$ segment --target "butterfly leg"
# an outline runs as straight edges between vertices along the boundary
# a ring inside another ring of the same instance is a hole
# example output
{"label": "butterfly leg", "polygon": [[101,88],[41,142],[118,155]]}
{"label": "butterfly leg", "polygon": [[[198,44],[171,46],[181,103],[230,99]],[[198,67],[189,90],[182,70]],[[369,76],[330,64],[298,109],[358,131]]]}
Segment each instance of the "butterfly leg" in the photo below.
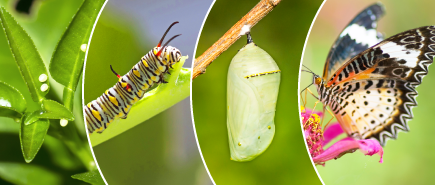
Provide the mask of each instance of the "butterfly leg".
{"label": "butterfly leg", "polygon": [[[306,107],[307,99],[306,101],[307,97],[307,91],[304,90],[306,89],[302,90],[304,91],[301,91],[300,95],[303,106],[304,107]],[[303,94],[301,94],[305,91],[305,97],[303,97]]]}
{"label": "butterfly leg", "polygon": [[[331,121],[335,118],[334,114],[325,106],[323,106],[323,115],[325,115],[325,108],[326,110],[332,117],[327,123],[324,128],[328,128],[327,127]],[[322,121],[321,125],[323,125],[323,118]]]}
{"label": "butterfly leg", "polygon": [[[312,84],[311,84],[305,88],[303,88],[305,89],[301,91],[300,96],[302,98],[302,93],[307,90],[308,91],[309,91],[311,95],[313,95],[316,99],[320,99],[317,97],[308,89]],[[304,99],[301,99],[304,107],[305,107],[307,102],[306,99],[307,92],[305,92],[305,101]]]}
{"label": "butterfly leg", "polygon": [[[314,106],[311,112],[309,117],[308,118],[312,118],[311,117],[317,105],[320,101],[321,100],[317,100],[314,104]],[[308,122],[309,120],[309,119],[306,121]]]}
{"label": "butterfly leg", "polygon": [[311,90],[307,88],[307,90],[312,96],[318,100],[320,99],[316,96],[314,94]]}

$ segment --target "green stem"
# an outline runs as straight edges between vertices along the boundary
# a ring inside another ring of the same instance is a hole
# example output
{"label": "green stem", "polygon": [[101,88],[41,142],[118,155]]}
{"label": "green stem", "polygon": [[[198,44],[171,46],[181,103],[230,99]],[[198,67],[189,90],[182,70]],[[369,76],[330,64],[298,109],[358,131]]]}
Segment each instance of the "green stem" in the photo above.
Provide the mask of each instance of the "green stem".
{"label": "green stem", "polygon": [[69,124],[65,127],[61,127],[58,121],[59,120],[50,120],[50,128],[48,132],[48,134],[62,141],[69,149],[82,163],[85,167],[89,170],[95,169],[95,167],[91,153],[87,142],[82,141],[79,136],[76,128],[74,124]]}
{"label": "green stem", "polygon": [[70,90],[69,88],[65,87],[63,93],[63,101],[64,105],[68,110],[72,111],[73,109],[74,92],[75,91]]}
{"label": "green stem", "polygon": [[[49,129],[48,134],[62,141],[69,149],[82,163],[88,170],[92,170],[96,168],[95,167],[94,161],[89,147],[88,142],[82,140],[79,135],[78,130],[75,124],[71,123],[64,127],[60,126],[59,120],[50,120],[51,125]],[[54,100],[59,101],[60,97],[53,91],[49,91],[47,97]],[[64,92],[64,97],[71,95],[67,92],[65,93],[66,89]],[[70,105],[65,104],[66,107],[72,109],[72,104]]]}

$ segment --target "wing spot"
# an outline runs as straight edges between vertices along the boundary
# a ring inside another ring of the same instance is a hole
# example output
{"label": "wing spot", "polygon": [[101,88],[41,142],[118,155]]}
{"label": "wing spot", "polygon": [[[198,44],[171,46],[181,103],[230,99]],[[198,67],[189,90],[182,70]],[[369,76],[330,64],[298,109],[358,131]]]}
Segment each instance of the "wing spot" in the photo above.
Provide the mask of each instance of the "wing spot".
{"label": "wing spot", "polygon": [[387,102],[391,102],[392,101],[390,97],[389,99],[388,97]]}
{"label": "wing spot", "polygon": [[368,103],[367,101],[366,101],[364,101],[364,105],[366,105],[367,107]]}

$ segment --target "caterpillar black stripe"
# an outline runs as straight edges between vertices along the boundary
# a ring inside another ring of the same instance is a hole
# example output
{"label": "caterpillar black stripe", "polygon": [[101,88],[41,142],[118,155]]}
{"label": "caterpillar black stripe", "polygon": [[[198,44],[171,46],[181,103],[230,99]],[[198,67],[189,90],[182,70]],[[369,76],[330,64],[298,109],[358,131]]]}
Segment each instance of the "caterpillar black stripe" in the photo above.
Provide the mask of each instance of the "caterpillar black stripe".
{"label": "caterpillar black stripe", "polygon": [[85,118],[89,134],[95,132],[102,133],[112,121],[118,118],[126,119],[132,105],[142,98],[146,91],[155,84],[167,83],[164,79],[163,75],[167,73],[170,74],[168,69],[181,60],[181,53],[176,47],[168,46],[169,42],[180,35],[175,35],[162,46],[160,46],[166,35],[173,25],[177,24],[179,22],[174,22],[169,27],[164,34],[157,46],[144,56],[141,59],[126,75],[121,76],[115,72],[110,65],[112,71],[119,79],[119,81],[102,95],[96,99],[84,106]]}

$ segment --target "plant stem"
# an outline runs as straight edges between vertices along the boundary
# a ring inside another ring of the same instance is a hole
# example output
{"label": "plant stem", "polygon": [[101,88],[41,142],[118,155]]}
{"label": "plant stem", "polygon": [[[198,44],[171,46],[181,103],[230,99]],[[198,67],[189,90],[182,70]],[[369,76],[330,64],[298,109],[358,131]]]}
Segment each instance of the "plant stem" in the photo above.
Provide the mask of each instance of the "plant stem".
{"label": "plant stem", "polygon": [[[84,141],[80,138],[79,133],[75,124],[71,123],[65,127],[61,127],[58,120],[50,120],[50,127],[48,131],[48,134],[62,141],[67,147],[83,164],[89,171],[95,169],[94,161],[89,147],[88,142]],[[53,91],[49,91],[46,97],[53,100],[58,101],[60,100],[60,96]],[[73,105],[65,105],[67,108]],[[64,92],[64,96],[68,93]]]}
{"label": "plant stem", "polygon": [[69,149],[82,163],[89,171],[95,169],[95,166],[93,162],[93,158],[92,156],[87,142],[84,141],[79,137],[77,129],[75,125],[76,124],[69,124],[65,127],[61,127],[58,120],[50,120],[50,127],[48,133],[50,135],[62,141]]}
{"label": "plant stem", "polygon": [[194,67],[192,79],[194,79],[205,72],[207,67],[222,53],[226,50],[233,44],[241,37],[240,32],[244,25],[250,25],[251,29],[255,25],[271,11],[278,5],[281,0],[262,0],[241,19],[234,25],[217,41],[199,57],[195,59],[194,63]]}
{"label": "plant stem", "polygon": [[63,103],[66,108],[71,111],[73,111],[73,106],[74,94],[75,92],[66,87],[64,88],[63,97]]}

